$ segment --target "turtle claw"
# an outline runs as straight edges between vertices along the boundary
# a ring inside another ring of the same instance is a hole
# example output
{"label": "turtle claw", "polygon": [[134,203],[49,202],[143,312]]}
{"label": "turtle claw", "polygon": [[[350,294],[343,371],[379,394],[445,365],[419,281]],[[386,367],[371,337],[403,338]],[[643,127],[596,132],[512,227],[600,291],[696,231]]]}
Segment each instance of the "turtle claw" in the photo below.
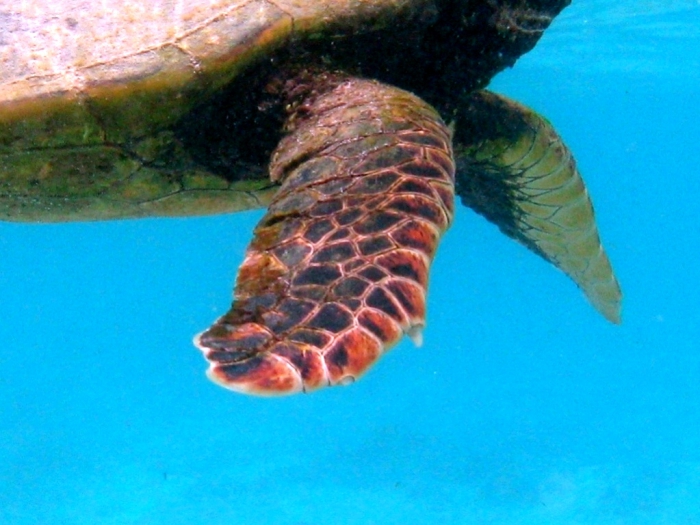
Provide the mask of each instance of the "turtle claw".
{"label": "turtle claw", "polygon": [[207,375],[212,381],[228,389],[241,393],[266,396],[292,394],[305,391],[304,384],[298,370],[288,362],[281,358],[272,354],[254,356],[239,363],[223,364],[211,363]]}
{"label": "turtle claw", "polygon": [[412,326],[406,333],[416,347],[421,347],[423,343],[423,326]]}

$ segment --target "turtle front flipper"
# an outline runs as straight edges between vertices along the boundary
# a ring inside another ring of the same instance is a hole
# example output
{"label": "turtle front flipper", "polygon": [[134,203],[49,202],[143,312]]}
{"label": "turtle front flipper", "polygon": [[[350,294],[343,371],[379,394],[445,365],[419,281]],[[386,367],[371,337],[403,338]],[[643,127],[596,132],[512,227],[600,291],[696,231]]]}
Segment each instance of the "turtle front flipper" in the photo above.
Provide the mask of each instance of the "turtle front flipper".
{"label": "turtle front flipper", "polygon": [[480,91],[466,97],[456,114],[455,151],[457,159],[456,191],[464,203],[497,225],[504,233],[520,242],[562,270],[575,281],[598,311],[613,323],[620,323],[621,291],[599,237],[591,201],[571,153],[547,121],[532,111],[502,96],[486,91]]}
{"label": "turtle front flipper", "polygon": [[425,319],[425,300],[429,266],[442,233],[449,227],[453,215],[454,171],[450,133],[434,109],[409,93],[371,81],[324,76],[292,82],[284,90],[292,111],[286,124],[292,131],[279,143],[270,167],[271,177],[283,184],[257,228],[238,277],[232,309],[194,340],[210,363],[208,374],[212,380],[232,390],[261,395],[287,394],[353,382],[406,333],[418,342]]}

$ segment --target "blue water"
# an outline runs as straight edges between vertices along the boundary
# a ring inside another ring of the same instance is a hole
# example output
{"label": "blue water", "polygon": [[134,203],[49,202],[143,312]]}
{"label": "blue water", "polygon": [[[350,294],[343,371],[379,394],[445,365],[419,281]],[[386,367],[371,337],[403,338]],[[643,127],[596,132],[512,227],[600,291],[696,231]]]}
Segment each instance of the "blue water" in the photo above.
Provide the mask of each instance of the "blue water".
{"label": "blue water", "polygon": [[624,289],[624,323],[618,327],[605,322],[566,278],[469,211],[461,208],[435,262],[431,283],[428,326],[422,349],[404,341],[356,385],[274,400],[237,396],[206,381],[204,360],[189,340],[226,309],[236,269],[260,212],[212,218],[37,226],[0,224],[0,524],[168,524],[307,525],[320,523],[393,525],[398,524],[700,524],[700,241],[697,154],[700,136],[700,0],[580,0],[562,14],[535,49],[491,85],[546,114],[575,153],[594,200],[602,236]]}

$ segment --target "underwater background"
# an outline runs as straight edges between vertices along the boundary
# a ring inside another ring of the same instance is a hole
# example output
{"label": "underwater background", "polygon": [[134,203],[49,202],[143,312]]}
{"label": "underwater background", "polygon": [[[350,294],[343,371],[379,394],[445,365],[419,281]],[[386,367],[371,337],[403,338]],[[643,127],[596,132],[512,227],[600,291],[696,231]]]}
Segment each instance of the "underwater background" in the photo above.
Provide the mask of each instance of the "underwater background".
{"label": "underwater background", "polygon": [[700,0],[577,0],[558,17],[535,49],[490,85],[546,115],[574,152],[595,204],[599,228],[624,292],[623,325],[609,325],[565,276],[506,237],[485,220],[462,207],[441,246],[431,274],[428,320],[421,349],[404,340],[355,385],[284,398],[260,399],[228,392],[205,379],[206,364],[190,338],[227,310],[236,271],[261,211],[207,218],[56,225],[0,225],[0,525],[168,524],[307,525],[321,523],[377,525],[410,524],[700,524],[700,181],[697,158],[700,135]]}

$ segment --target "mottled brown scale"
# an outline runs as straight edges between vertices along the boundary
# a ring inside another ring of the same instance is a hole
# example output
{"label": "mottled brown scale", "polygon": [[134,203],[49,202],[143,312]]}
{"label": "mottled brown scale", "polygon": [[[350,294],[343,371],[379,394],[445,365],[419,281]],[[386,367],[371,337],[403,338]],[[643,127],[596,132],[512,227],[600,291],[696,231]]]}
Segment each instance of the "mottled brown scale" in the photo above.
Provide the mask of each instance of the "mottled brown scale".
{"label": "mottled brown scale", "polygon": [[376,236],[370,239],[366,239],[357,243],[361,254],[364,255],[370,255],[388,250],[394,248],[395,244],[385,235],[383,236]]}
{"label": "mottled brown scale", "polygon": [[278,260],[285,266],[295,266],[305,260],[312,250],[310,246],[302,241],[294,241],[286,244],[274,249],[273,253]]}
{"label": "mottled brown scale", "polygon": [[354,225],[353,229],[355,233],[361,236],[370,235],[375,235],[382,232],[390,231],[393,226],[399,223],[404,219],[401,214],[383,210],[376,210],[367,216],[362,221],[358,221],[356,225]]}
{"label": "mottled brown scale", "polygon": [[313,217],[322,217],[337,214],[343,207],[342,201],[338,200],[328,201],[320,202],[317,204],[310,210],[309,215]]}
{"label": "mottled brown scale", "polygon": [[[425,323],[425,300],[429,266],[440,236],[451,223],[454,174],[449,132],[433,109],[406,92],[366,80],[351,79],[333,83],[322,94],[314,93],[304,103],[304,114],[291,114],[291,133],[281,141],[270,169],[272,177],[283,184],[257,228],[239,276],[232,308],[196,340],[211,364],[209,374],[214,380],[231,389],[263,395],[285,394],[354,381],[406,333],[415,334]],[[247,299],[255,292],[267,298],[252,308]],[[239,318],[247,322],[245,330],[236,324]]]}
{"label": "mottled brown scale", "polygon": [[353,320],[351,315],[345,307],[337,303],[329,303],[321,305],[317,312],[304,326],[324,330],[330,333],[335,334],[341,333],[352,325]]}
{"label": "mottled brown scale", "polygon": [[414,281],[426,289],[428,279],[427,270],[425,262],[425,254],[403,249],[397,249],[376,258],[375,263],[388,271],[391,275],[403,277]]}
{"label": "mottled brown scale", "polygon": [[337,297],[355,297],[353,298],[361,297],[367,289],[369,285],[367,281],[358,277],[351,276],[342,280],[332,288],[333,294]]}
{"label": "mottled brown scale", "polygon": [[356,273],[361,276],[373,282],[377,282],[385,278],[387,274],[379,268],[373,265],[369,265]]}
{"label": "mottled brown scale", "polygon": [[419,174],[414,174],[417,176],[403,178],[399,184],[394,189],[401,193],[410,193],[426,195],[430,197],[434,197],[434,188],[428,180],[422,180],[423,175]]}
{"label": "mottled brown scale", "polygon": [[344,239],[350,236],[352,232],[348,229],[346,228],[342,228],[338,230],[337,230],[328,237],[328,241],[330,242],[335,241],[340,239]]}
{"label": "mottled brown scale", "polygon": [[320,301],[324,299],[327,293],[327,288],[323,286],[294,286],[290,288],[289,293],[294,297],[301,299],[308,299],[314,301]]}
{"label": "mottled brown scale", "polygon": [[400,338],[402,334],[401,328],[398,323],[391,318],[388,314],[380,310],[372,308],[367,308],[360,312],[358,316],[358,321],[361,326],[370,333],[374,335],[379,341],[395,340]]}
{"label": "mottled brown scale", "polygon": [[300,233],[305,239],[311,243],[317,243],[325,237],[330,232],[335,231],[336,225],[331,219],[322,219],[320,220],[309,220],[307,224]]}
{"label": "mottled brown scale", "polygon": [[303,300],[296,298],[286,298],[278,303],[274,310],[267,311],[260,317],[265,321],[265,325],[269,328],[276,334],[287,332],[291,328],[301,324],[310,317],[311,313],[315,310],[315,303],[307,300]]}
{"label": "mottled brown scale", "polygon": [[400,175],[394,171],[390,171],[378,175],[362,177],[355,182],[347,191],[348,194],[375,194],[390,191],[392,187],[400,177]]}
{"label": "mottled brown scale", "polygon": [[414,220],[405,223],[395,230],[391,232],[390,237],[400,246],[414,249],[425,254],[431,258],[434,256],[441,233],[436,227],[427,227],[423,221]]}
{"label": "mottled brown scale", "polygon": [[391,293],[386,289],[386,282],[383,285],[372,288],[371,292],[366,296],[365,303],[368,307],[376,309],[386,314],[402,327],[409,326],[409,317],[406,312],[402,309]]}
{"label": "mottled brown scale", "polygon": [[291,283],[296,286],[308,284],[317,285],[329,285],[333,283],[343,275],[336,265],[316,265],[314,266],[308,266],[296,272],[294,272],[290,279]]}
{"label": "mottled brown scale", "polygon": [[354,313],[360,309],[363,305],[362,301],[358,299],[346,298],[339,300],[340,305],[341,304]]}
{"label": "mottled brown scale", "polygon": [[382,344],[362,328],[353,328],[340,335],[327,351],[325,357],[330,384],[346,384],[353,381],[367,370],[381,355],[383,351]]}
{"label": "mottled brown scale", "polygon": [[346,275],[351,273],[354,270],[358,268],[364,267],[366,263],[360,256],[356,258],[351,260],[344,263],[341,268]]}
{"label": "mottled brown scale", "polygon": [[289,335],[289,339],[296,342],[314,346],[317,347],[324,347],[329,344],[332,337],[319,330],[302,328],[292,331]]}
{"label": "mottled brown scale", "polygon": [[416,196],[409,198],[399,195],[387,204],[387,209],[418,218],[424,219],[432,223],[439,224],[447,223],[450,219],[445,213],[443,207],[436,203],[432,199]]}
{"label": "mottled brown scale", "polygon": [[408,316],[413,326],[419,326],[424,322],[425,316],[425,293],[424,288],[419,286],[417,283],[404,280],[390,280],[384,287],[393,297],[397,301],[401,308]]}
{"label": "mottled brown scale", "polygon": [[349,241],[339,242],[340,243],[331,244],[319,250],[312,258],[310,262],[313,263],[340,262],[348,260],[356,255],[356,251],[355,244]]}
{"label": "mottled brown scale", "polygon": [[346,210],[338,213],[335,217],[335,221],[338,225],[343,226],[349,225],[358,221],[358,219],[366,217],[366,210],[361,209],[357,208]]}

